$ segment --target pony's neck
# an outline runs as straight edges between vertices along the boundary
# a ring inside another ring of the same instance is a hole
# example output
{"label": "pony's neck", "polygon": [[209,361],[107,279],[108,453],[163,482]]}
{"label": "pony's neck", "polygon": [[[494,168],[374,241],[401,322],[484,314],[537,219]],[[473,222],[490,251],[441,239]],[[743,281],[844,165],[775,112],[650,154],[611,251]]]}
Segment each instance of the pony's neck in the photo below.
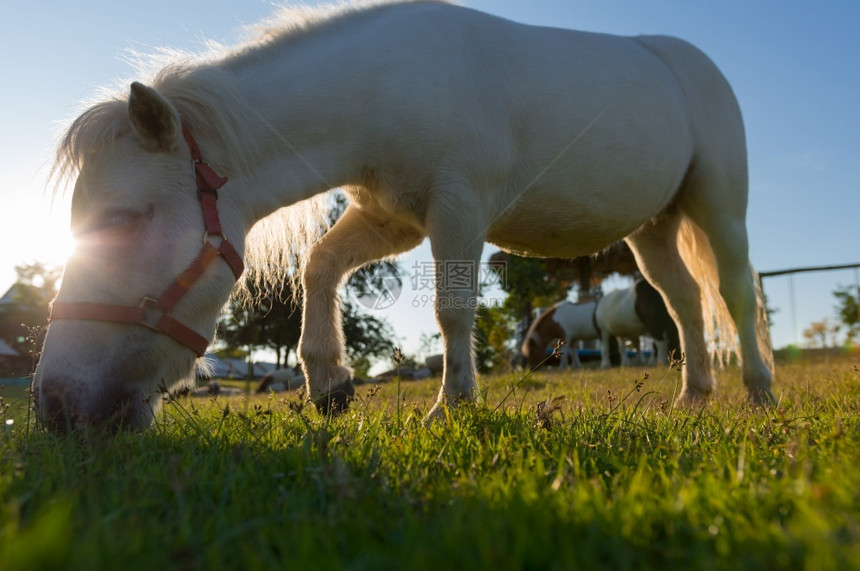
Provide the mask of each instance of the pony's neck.
{"label": "pony's neck", "polygon": [[252,170],[233,179],[234,184],[241,189],[243,218],[251,224],[277,210],[331,189],[356,183],[363,162],[357,116],[337,77],[318,62],[309,61],[300,51],[294,58],[291,49],[270,48],[272,57],[249,58],[224,68],[239,95],[247,105],[246,115],[254,124],[252,141],[257,159]]}

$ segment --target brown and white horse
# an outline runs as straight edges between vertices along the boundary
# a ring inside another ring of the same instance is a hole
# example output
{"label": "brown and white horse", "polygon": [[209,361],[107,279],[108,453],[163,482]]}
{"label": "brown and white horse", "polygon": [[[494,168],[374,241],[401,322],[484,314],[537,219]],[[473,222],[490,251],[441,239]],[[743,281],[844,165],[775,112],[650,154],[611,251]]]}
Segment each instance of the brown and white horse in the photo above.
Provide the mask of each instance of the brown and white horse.
{"label": "brown and white horse", "polygon": [[530,368],[534,368],[542,364],[547,359],[547,350],[557,339],[565,342],[558,350],[560,362],[559,366],[563,368],[572,366],[577,368],[581,366],[578,351],[580,342],[600,339],[594,319],[597,302],[593,301],[578,303],[562,300],[543,312],[533,321],[526,334],[520,350]]}

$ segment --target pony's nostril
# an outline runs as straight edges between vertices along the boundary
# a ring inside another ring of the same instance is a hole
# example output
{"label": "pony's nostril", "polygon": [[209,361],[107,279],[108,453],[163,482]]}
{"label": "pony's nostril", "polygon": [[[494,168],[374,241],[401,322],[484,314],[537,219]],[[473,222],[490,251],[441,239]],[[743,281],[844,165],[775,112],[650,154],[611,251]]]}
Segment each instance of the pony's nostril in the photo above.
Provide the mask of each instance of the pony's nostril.
{"label": "pony's nostril", "polygon": [[35,400],[35,408],[37,415],[42,423],[50,430],[54,432],[63,433],[67,432],[74,428],[78,415],[70,407],[61,393],[55,391],[42,389]]}

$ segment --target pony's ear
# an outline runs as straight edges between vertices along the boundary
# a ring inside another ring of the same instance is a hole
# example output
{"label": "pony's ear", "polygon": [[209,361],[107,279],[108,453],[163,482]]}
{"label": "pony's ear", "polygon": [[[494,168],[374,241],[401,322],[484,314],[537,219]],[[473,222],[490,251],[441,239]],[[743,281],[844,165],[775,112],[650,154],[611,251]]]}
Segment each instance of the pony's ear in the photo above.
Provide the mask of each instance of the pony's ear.
{"label": "pony's ear", "polygon": [[131,86],[128,111],[131,122],[134,129],[144,146],[155,150],[174,151],[179,143],[181,135],[181,123],[179,115],[170,103],[155,90],[135,81]]}

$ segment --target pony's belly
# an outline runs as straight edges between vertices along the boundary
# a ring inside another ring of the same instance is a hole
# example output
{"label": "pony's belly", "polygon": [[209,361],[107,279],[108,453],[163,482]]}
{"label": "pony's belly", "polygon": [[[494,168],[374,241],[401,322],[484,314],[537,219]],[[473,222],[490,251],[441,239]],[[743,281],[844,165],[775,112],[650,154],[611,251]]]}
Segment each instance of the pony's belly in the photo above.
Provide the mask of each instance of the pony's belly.
{"label": "pony's belly", "polygon": [[508,209],[492,223],[487,233],[487,241],[509,251],[543,257],[572,257],[593,254],[632,233],[663,210],[671,200],[683,171],[681,160],[661,161],[668,164],[650,173],[645,173],[635,169],[624,170],[611,163],[603,166],[596,160],[590,171],[578,163],[551,176],[547,172],[545,184],[531,190],[523,196],[500,201],[514,206]]}
{"label": "pony's belly", "polygon": [[552,216],[560,217],[560,211],[543,211],[538,214],[525,213],[519,216],[510,216],[492,225],[487,235],[487,241],[511,253],[541,257],[573,257],[593,254],[600,251],[631,233],[646,220],[609,221],[567,214],[569,219],[550,220]]}

